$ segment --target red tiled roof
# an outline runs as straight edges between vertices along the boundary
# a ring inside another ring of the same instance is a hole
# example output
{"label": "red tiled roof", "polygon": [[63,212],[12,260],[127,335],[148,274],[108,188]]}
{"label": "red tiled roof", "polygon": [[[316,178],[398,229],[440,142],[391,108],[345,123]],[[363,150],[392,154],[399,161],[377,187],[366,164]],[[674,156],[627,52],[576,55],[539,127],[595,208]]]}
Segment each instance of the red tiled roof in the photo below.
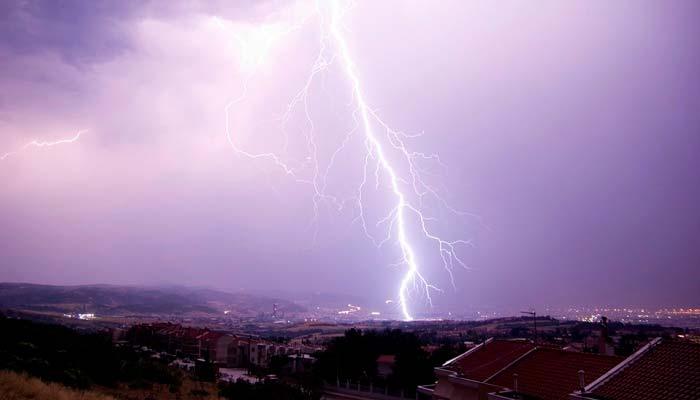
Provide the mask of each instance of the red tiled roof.
{"label": "red tiled roof", "polygon": [[214,342],[220,339],[221,337],[226,336],[226,333],[217,331],[205,331],[205,332],[201,334],[198,338],[203,341],[206,342]]}
{"label": "red tiled roof", "polygon": [[590,383],[624,360],[620,357],[572,352],[555,349],[539,347],[501,371],[487,382],[496,385],[513,389],[514,383],[514,374],[518,373],[518,392],[545,400],[568,399],[570,394],[579,388],[579,378],[578,371],[583,369],[585,381]]}
{"label": "red tiled roof", "polygon": [[501,340],[492,340],[486,342],[461,356],[447,366],[456,370],[466,378],[478,381],[483,381],[490,377],[503,368],[535,347],[532,343],[525,341]]}
{"label": "red tiled roof", "polygon": [[376,359],[377,363],[392,364],[395,362],[395,355],[381,355]]}
{"label": "red tiled roof", "polygon": [[592,389],[592,398],[630,400],[654,400],[658,399],[691,400],[700,399],[700,344],[689,342],[669,340],[663,340],[658,344],[652,347],[637,359],[630,362],[628,366],[613,374],[611,378]]}

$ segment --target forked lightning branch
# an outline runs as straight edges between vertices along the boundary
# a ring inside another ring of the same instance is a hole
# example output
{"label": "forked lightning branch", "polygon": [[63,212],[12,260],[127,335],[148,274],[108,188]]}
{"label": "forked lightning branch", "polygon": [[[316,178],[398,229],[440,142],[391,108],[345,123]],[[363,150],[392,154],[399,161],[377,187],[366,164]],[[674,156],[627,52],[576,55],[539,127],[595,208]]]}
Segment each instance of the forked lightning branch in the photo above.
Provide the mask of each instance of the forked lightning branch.
{"label": "forked lightning branch", "polygon": [[[457,246],[469,244],[464,239],[446,240],[428,228],[429,219],[423,210],[423,198],[431,196],[452,213],[463,214],[447,205],[435,189],[424,181],[417,160],[439,161],[438,156],[409,149],[405,142],[413,136],[391,128],[366,102],[365,90],[356,67],[355,59],[347,42],[343,18],[349,9],[350,4],[337,1],[318,1],[312,11],[296,22],[290,23],[283,29],[271,29],[263,25],[256,31],[254,43],[248,42],[245,37],[232,33],[242,53],[239,57],[250,72],[244,78],[242,94],[226,105],[226,136],[229,143],[238,154],[253,159],[267,159],[297,181],[309,185],[313,193],[314,209],[317,215],[320,202],[326,201],[338,205],[338,197],[327,191],[326,181],[330,167],[321,168],[318,161],[318,147],[315,141],[317,135],[337,135],[337,132],[320,132],[316,130],[308,99],[313,82],[322,74],[328,73],[332,64],[336,62],[352,96],[352,105],[346,110],[359,125],[348,132],[330,158],[332,164],[358,129],[362,131],[365,153],[358,158],[362,176],[353,199],[358,212],[357,218],[366,234],[376,246],[380,247],[389,242],[395,243],[401,260],[398,264],[404,269],[396,293],[403,317],[407,320],[413,320],[410,304],[411,295],[419,291],[432,305],[431,292],[441,290],[429,282],[422,272],[427,266],[419,264],[416,247],[410,237],[421,237],[433,246],[430,251],[436,251],[453,284],[453,270],[456,266],[467,267],[457,253]],[[310,62],[310,71],[306,81],[300,82],[301,90],[291,99],[283,120],[298,106],[302,108],[309,127],[305,133],[306,145],[309,150],[308,158],[313,163],[311,176],[303,175],[280,154],[273,152],[252,152],[239,145],[236,122],[231,114],[249,95],[249,83],[255,76],[255,68],[266,62],[273,62],[266,57],[267,50],[274,45],[283,45],[285,37],[298,31],[310,21],[317,21],[320,34],[318,56]],[[363,199],[372,186],[377,190],[382,186],[388,188],[394,205],[382,213],[386,216],[372,223],[385,227],[385,236],[378,238],[369,231],[366,210],[368,206]],[[400,154],[397,161],[388,156],[388,150]]]}

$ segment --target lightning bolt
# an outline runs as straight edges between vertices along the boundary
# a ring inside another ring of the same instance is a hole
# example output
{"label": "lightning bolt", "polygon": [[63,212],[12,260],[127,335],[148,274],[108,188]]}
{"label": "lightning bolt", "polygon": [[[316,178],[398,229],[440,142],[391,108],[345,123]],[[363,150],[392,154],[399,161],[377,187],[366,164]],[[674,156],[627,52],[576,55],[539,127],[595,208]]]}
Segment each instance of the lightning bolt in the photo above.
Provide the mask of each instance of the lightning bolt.
{"label": "lightning bolt", "polygon": [[53,141],[45,141],[33,140],[25,144],[17,150],[10,152],[5,153],[0,156],[0,161],[3,161],[9,157],[13,156],[30,148],[34,148],[50,147],[60,145],[73,143],[79,140],[82,134],[86,133],[88,130],[78,130],[74,136],[66,138]]}
{"label": "lightning bolt", "polygon": [[[466,214],[449,206],[436,189],[427,184],[422,177],[422,171],[416,160],[428,160],[443,165],[438,156],[409,150],[405,142],[421,134],[409,134],[393,129],[368,105],[360,77],[344,34],[342,20],[349,7],[338,0],[324,1],[318,0],[314,14],[319,22],[319,52],[301,89],[291,100],[281,118],[286,144],[289,140],[284,126],[296,108],[302,107],[308,128],[305,133],[308,155],[304,162],[293,165],[285,160],[282,155],[274,152],[253,153],[242,149],[235,140],[231,113],[248,95],[250,81],[255,74],[255,68],[244,78],[242,94],[226,105],[226,138],[236,153],[251,159],[267,159],[298,182],[309,185],[313,191],[314,221],[318,218],[320,203],[326,201],[340,210],[350,201],[358,212],[355,220],[360,222],[365,235],[379,248],[395,237],[401,260],[394,265],[406,267],[399,284],[398,295],[401,312],[405,320],[414,320],[409,305],[409,297],[412,290],[420,287],[428,302],[432,304],[431,291],[442,291],[427,280],[421,271],[414,245],[410,238],[409,231],[419,235],[434,245],[454,287],[453,269],[457,266],[468,267],[457,253],[458,246],[470,244],[467,240],[446,240],[429,230],[428,222],[434,219],[425,214],[423,200],[429,196],[435,198],[449,211],[458,215]],[[325,170],[318,163],[318,147],[315,141],[316,130],[308,99],[312,84],[320,73],[324,72],[334,63],[338,63],[352,94],[352,116],[355,124],[333,153]],[[362,159],[362,178],[355,195],[349,199],[341,199],[327,192],[328,176],[338,156],[359,130],[362,130],[365,153]],[[376,222],[377,227],[386,227],[386,234],[380,241],[369,232],[363,197],[367,190],[370,173],[374,175],[375,189],[379,189],[384,180],[394,199],[394,204],[385,217]],[[266,51],[285,36],[299,29],[310,18],[306,17],[288,28],[272,32],[263,30],[266,34],[260,45]],[[250,43],[236,35],[242,52],[250,48]],[[401,169],[388,155],[387,149],[399,155]],[[255,58],[244,54],[241,59],[263,62],[259,52]],[[310,176],[303,175],[310,165]]]}

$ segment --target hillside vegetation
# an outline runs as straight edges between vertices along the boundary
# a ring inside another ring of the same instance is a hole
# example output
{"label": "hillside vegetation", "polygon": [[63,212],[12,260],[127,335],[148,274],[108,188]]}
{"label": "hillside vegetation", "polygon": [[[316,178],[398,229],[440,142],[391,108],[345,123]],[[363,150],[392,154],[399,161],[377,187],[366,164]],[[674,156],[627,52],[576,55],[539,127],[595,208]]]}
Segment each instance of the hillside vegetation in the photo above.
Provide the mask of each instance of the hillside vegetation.
{"label": "hillside vegetation", "polygon": [[0,400],[26,400],[30,399],[35,400],[114,400],[113,397],[108,396],[87,391],[77,391],[55,383],[45,383],[39,379],[9,371],[0,371]]}

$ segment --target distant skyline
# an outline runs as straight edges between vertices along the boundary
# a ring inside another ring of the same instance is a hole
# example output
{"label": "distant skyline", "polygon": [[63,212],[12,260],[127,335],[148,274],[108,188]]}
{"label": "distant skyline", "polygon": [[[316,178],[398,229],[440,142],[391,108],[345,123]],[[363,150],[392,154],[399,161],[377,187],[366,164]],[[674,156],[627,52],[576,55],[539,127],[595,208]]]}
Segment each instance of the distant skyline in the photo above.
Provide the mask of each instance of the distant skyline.
{"label": "distant skyline", "polygon": [[[285,174],[268,160],[251,160],[233,151],[226,137],[226,105],[239,97],[229,116],[238,141],[250,151],[279,151],[299,165],[304,177],[313,176],[306,139],[309,124],[302,106],[281,123],[290,102],[303,86],[319,52],[319,24],[311,22],[296,26],[308,3],[283,1],[194,3],[187,1],[64,2],[11,0],[0,3],[0,153],[14,153],[0,161],[0,280],[52,284],[81,284],[198,285],[233,291],[348,294],[376,304],[395,301],[402,270],[395,239],[377,249],[364,233],[353,205],[321,203],[315,224],[313,190]],[[456,250],[469,269],[453,269],[454,285],[431,244],[412,236],[423,274],[443,291],[431,292],[435,308],[458,310],[479,304],[497,307],[587,305],[700,306],[700,142],[700,4],[694,1],[545,1],[532,8],[518,2],[456,1],[359,2],[344,16],[343,25],[369,107],[394,128],[424,135],[405,139],[411,150],[441,157],[418,164],[448,204],[426,199],[430,228],[445,238],[470,241]],[[313,83],[309,103],[321,168],[329,164],[333,150],[354,127],[351,90],[335,58],[323,77]],[[354,160],[362,160],[363,141],[355,137],[337,159],[327,184],[332,193],[354,196],[363,171]],[[368,199],[368,230],[381,238],[379,207],[392,209],[385,171],[377,178],[383,191]],[[426,298],[416,289],[412,301],[417,312],[430,311]],[[80,131],[79,140],[54,146],[23,147],[31,141],[48,143],[74,137]],[[449,213],[448,206],[468,214]]]}

